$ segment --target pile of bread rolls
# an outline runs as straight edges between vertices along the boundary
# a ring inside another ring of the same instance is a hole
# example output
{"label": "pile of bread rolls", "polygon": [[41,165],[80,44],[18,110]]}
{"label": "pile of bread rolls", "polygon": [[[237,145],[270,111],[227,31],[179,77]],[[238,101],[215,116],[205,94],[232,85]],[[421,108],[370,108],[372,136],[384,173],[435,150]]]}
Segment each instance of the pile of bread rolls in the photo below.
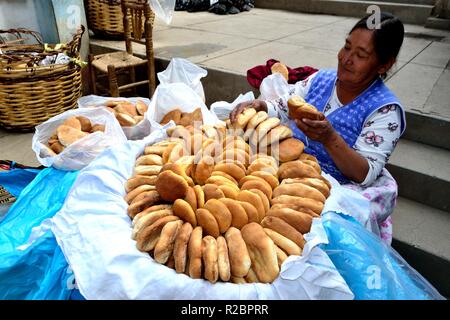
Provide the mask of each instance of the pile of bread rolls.
{"label": "pile of bread rolls", "polygon": [[109,111],[113,113],[119,122],[122,127],[131,127],[136,125],[141,122],[144,118],[144,113],[148,111],[148,107],[142,100],[138,100],[134,103],[124,100],[108,100],[103,104],[107,109]]}
{"label": "pile of bread rolls", "polygon": [[[169,128],[167,139],[146,147],[143,155],[137,157],[133,175],[125,184],[128,214],[132,220],[132,237],[140,251],[147,252],[158,262],[196,279],[203,278],[213,283],[220,281],[238,283],[271,283],[277,278],[282,263],[289,255],[301,255],[305,241],[303,235],[309,232],[313,218],[319,216],[330,191],[330,185],[320,174],[320,167],[314,157],[303,153],[303,144],[286,134],[280,134],[279,120],[260,113],[247,111],[239,115],[235,126],[177,126]],[[255,141],[259,142],[262,134],[268,135],[273,130],[278,130],[274,134],[282,140],[271,139],[269,146],[276,146],[280,156],[276,158],[260,152],[258,143],[254,149],[245,139],[245,133],[249,132],[247,141],[257,134]],[[234,134],[241,129],[242,136]]]}
{"label": "pile of bread rolls", "polygon": [[202,124],[203,122],[203,117],[200,108],[196,108],[193,112],[182,112],[180,109],[176,108],[165,115],[160,122],[161,126],[162,125],[169,123],[172,119],[176,125],[187,126],[194,126],[195,123],[198,123]]}
{"label": "pile of bread rolls", "polygon": [[55,156],[63,151],[64,149],[80,139],[88,135],[93,132],[100,131],[104,132],[106,126],[99,124],[92,124],[90,120],[83,116],[75,116],[67,118],[61,125],[59,125],[48,141],[48,147],[46,151],[46,156]]}

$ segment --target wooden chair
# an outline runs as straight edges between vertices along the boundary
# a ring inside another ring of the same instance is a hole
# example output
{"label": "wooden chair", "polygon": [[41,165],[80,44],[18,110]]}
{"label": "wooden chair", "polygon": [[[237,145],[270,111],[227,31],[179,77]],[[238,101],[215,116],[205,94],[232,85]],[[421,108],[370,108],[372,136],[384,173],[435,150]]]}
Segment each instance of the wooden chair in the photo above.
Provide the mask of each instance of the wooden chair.
{"label": "wooden chair", "polygon": [[[153,26],[155,16],[148,3],[147,0],[122,0],[121,5],[123,16],[124,34],[126,47],[126,51],[120,51],[111,53],[96,55],[89,54],[89,66],[91,78],[91,91],[97,95],[97,88],[106,88],[97,82],[97,78],[108,77],[109,89],[103,90],[109,92],[110,96],[115,97],[119,97],[121,91],[132,89],[136,94],[136,86],[148,85],[150,99],[153,94],[156,84],[155,75],[154,56],[152,36]],[[143,59],[133,54],[132,42],[139,43],[145,45],[146,51],[146,59]],[[148,80],[136,81],[136,76],[135,67],[146,65]],[[129,70],[130,83],[119,86],[118,79],[118,73],[122,73]],[[142,31],[142,19],[145,19],[144,24],[144,34]],[[145,41],[141,40],[144,35]],[[97,76],[97,71],[101,74]]]}

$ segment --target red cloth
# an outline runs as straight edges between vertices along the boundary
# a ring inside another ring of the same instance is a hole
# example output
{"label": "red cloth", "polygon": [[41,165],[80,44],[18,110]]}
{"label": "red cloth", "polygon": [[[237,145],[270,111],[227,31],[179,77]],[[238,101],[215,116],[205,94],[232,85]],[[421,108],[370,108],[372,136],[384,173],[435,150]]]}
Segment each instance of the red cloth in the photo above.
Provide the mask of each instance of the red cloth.
{"label": "red cloth", "polygon": [[[257,89],[260,87],[262,80],[266,77],[271,74],[271,69],[272,65],[280,61],[273,59],[271,59],[266,62],[266,65],[260,65],[252,68],[247,71],[247,80],[251,86]],[[286,66],[289,72],[289,78],[288,83],[293,84],[308,77],[310,75],[318,71],[318,69],[308,66],[293,68]]]}

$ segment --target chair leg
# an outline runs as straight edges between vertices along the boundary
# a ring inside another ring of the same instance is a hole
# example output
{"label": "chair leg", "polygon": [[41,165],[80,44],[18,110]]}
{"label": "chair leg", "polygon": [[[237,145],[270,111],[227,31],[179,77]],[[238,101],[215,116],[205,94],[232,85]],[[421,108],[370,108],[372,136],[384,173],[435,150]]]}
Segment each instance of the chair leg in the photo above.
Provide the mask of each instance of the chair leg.
{"label": "chair leg", "polygon": [[107,69],[108,71],[108,76],[110,91],[112,97],[119,97],[119,91],[117,77],[114,65],[108,65]]}
{"label": "chair leg", "polygon": [[[131,83],[135,83],[136,81],[136,77],[135,68],[136,67],[132,66],[130,68],[130,77]],[[135,96],[137,94],[136,87],[134,87],[132,89]]]}
{"label": "chair leg", "polygon": [[88,57],[89,68],[90,78],[90,91],[95,95],[97,95],[96,78],[95,69],[93,65],[94,57],[92,54],[89,54]]}

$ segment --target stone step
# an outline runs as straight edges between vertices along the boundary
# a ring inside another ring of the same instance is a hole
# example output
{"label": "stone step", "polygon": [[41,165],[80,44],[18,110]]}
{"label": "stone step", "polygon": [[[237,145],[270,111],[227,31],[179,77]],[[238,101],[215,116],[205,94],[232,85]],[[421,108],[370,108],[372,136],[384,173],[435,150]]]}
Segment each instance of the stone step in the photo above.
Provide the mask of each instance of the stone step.
{"label": "stone step", "polygon": [[374,5],[379,6],[382,11],[387,11],[397,16],[405,23],[424,25],[432,11],[434,5],[422,4],[398,3],[394,2],[374,1],[350,0],[304,0],[300,1],[292,0],[275,1],[269,0],[255,0],[255,6],[259,8],[276,9],[301,12],[324,14],[328,14],[344,16],[361,17],[365,15],[369,6]]}
{"label": "stone step", "polygon": [[[437,0],[376,0],[376,2],[380,2],[384,3],[388,2],[395,3],[399,3],[411,5],[429,5],[434,6],[436,1]],[[358,1],[366,1],[364,0],[355,0]]]}
{"label": "stone step", "polygon": [[426,22],[425,25],[426,28],[440,29],[443,30],[450,30],[450,19],[439,18],[433,17],[429,17]]}
{"label": "stone step", "polygon": [[392,246],[408,263],[422,275],[445,297],[450,297],[450,282],[448,279],[448,270],[450,270],[450,215],[446,212],[439,210],[430,207],[411,200],[399,197],[392,217],[393,221],[393,241]]}
{"label": "stone step", "polygon": [[401,139],[393,153],[386,167],[396,180],[399,187],[399,196],[406,198],[411,199],[434,208],[450,212],[450,151],[440,148],[434,147],[406,139]]}

